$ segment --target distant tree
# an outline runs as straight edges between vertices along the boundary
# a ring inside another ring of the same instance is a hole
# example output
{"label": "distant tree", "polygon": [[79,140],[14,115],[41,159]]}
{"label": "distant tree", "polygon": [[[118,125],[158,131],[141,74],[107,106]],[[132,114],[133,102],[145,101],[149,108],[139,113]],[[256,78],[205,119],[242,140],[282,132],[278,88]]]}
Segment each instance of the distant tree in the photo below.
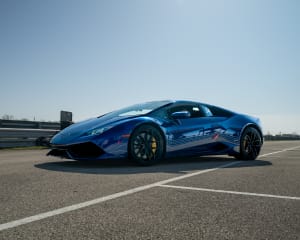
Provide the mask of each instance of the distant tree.
{"label": "distant tree", "polygon": [[13,117],[15,116],[6,114],[2,116],[2,119],[5,120],[12,120],[15,118]]}

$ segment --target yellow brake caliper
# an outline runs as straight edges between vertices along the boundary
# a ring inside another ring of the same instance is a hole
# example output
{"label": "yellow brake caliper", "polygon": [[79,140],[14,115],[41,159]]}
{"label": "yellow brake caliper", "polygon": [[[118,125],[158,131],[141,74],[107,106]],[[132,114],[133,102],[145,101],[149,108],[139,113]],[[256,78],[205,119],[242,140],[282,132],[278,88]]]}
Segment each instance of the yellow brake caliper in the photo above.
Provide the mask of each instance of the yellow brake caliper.
{"label": "yellow brake caliper", "polygon": [[153,154],[155,154],[157,149],[157,143],[155,138],[153,136],[152,138],[152,142],[151,146]]}

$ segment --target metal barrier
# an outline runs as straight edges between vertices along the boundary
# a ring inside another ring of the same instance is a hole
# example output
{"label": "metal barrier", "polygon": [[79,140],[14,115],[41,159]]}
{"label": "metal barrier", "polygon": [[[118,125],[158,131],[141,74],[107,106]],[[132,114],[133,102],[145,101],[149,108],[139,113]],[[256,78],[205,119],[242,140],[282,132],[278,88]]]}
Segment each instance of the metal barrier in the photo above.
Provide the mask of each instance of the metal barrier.
{"label": "metal barrier", "polygon": [[46,129],[28,129],[22,128],[24,129],[16,128],[0,128],[0,148],[15,147],[36,146],[36,145],[47,146],[52,136],[53,136],[60,130]]}
{"label": "metal barrier", "polygon": [[52,129],[50,130],[57,129],[57,130],[61,129],[61,123],[59,122],[46,122],[32,121],[14,120],[4,120],[0,119],[0,128],[12,128],[31,129]]}

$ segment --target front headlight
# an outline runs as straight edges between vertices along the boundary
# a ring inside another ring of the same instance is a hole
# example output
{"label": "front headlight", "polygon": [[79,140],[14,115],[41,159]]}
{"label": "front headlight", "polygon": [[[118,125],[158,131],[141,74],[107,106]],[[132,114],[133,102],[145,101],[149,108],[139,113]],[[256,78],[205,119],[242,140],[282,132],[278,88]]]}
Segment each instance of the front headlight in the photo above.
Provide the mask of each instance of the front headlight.
{"label": "front headlight", "polygon": [[112,126],[108,126],[106,127],[102,127],[93,129],[85,133],[84,136],[93,136],[100,135],[104,132],[110,129],[111,127],[112,129]]}

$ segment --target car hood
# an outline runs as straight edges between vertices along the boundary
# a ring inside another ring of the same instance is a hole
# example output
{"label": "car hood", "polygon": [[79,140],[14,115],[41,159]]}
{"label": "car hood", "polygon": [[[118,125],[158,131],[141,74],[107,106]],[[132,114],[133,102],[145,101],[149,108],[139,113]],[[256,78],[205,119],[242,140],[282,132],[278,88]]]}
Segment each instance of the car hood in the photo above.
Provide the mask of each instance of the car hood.
{"label": "car hood", "polygon": [[104,116],[96,118],[89,119],[81,122],[76,123],[64,129],[54,136],[51,141],[51,144],[59,145],[72,144],[75,140],[79,140],[79,138],[84,137],[84,134],[89,131],[98,128],[109,126],[114,126],[118,124],[122,121],[132,118],[133,117],[119,117],[107,118],[104,114]]}

